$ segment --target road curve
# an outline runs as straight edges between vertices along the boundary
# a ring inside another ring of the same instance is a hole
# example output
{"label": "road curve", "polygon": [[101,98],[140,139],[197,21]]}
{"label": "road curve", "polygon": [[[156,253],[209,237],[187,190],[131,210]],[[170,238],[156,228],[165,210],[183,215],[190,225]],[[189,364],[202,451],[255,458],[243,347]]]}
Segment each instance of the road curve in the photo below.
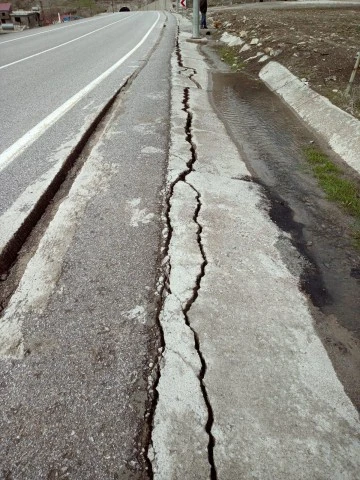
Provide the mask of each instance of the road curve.
{"label": "road curve", "polygon": [[0,255],[29,216],[58,172],[109,102],[119,91],[129,77],[137,71],[148,57],[160,34],[165,16],[156,12],[143,12],[106,15],[67,26],[60,25],[56,27],[24,35],[7,35],[1,43],[0,72],[0,87],[4,96],[1,140],[0,149]]}

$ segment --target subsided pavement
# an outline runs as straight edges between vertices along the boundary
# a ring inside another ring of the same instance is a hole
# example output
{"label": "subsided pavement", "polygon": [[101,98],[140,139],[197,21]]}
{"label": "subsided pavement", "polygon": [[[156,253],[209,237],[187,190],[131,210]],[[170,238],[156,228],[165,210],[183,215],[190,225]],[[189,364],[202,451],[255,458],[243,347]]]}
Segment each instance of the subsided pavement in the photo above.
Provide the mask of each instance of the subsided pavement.
{"label": "subsided pavement", "polygon": [[166,293],[160,318],[163,331],[165,347],[162,359],[150,454],[155,479],[224,479],[247,478],[308,479],[312,478],[357,479],[360,466],[360,425],[357,411],[347,396],[316,333],[307,298],[299,289],[299,276],[287,269],[278,247],[280,238],[284,236],[269,218],[267,201],[261,187],[254,183],[239,153],[209,104],[207,66],[194,43],[189,43],[191,25],[181,17],[177,51],[172,58],[171,142],[169,158],[167,219],[169,235]]}

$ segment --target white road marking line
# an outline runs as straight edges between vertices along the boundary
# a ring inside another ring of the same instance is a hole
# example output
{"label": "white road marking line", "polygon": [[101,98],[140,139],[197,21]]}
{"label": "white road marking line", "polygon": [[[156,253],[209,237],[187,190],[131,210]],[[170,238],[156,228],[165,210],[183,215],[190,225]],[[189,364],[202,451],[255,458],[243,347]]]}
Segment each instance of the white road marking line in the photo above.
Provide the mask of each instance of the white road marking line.
{"label": "white road marking line", "polygon": [[22,62],[41,55],[49,52],[69,44],[79,40],[95,33],[109,27],[110,26],[118,23],[130,18],[135,15],[131,15],[133,16],[126,17],[99,28],[80,36],[76,38],[63,43],[40,52],[34,54],[23,58],[2,66],[1,65],[0,70],[7,68],[11,66]]}
{"label": "white road marking line", "polygon": [[105,79],[119,67],[123,63],[143,44],[155,27],[160,18],[160,14],[158,13],[157,19],[139,43],[122,58],[107,70],[68,100],[30,130],[0,155],[0,172],[4,169],[20,154],[27,148],[67,112]]}
{"label": "white road marking line", "polygon": [[22,36],[1,42],[0,41],[0,45],[29,38],[30,37],[36,36],[49,33],[56,32],[60,30],[65,28],[69,28],[77,26],[82,25],[89,22],[105,18],[106,17],[95,17],[90,19],[89,19],[72,23],[62,26],[57,28],[49,29],[39,32],[24,36]]}

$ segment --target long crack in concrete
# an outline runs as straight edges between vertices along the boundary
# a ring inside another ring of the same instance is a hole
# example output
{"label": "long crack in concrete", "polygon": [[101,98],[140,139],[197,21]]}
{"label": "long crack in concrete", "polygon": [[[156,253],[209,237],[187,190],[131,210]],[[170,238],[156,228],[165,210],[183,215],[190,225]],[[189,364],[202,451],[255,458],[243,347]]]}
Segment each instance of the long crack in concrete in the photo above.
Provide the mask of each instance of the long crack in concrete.
{"label": "long crack in concrete", "polygon": [[[193,140],[192,129],[192,115],[190,109],[190,87],[183,87],[182,111],[185,113],[184,138],[182,142],[189,145],[190,157],[186,162],[186,168],[179,172],[176,177],[168,186],[165,202],[165,212],[167,237],[165,241],[164,252],[163,288],[161,292],[164,310],[167,296],[174,296],[180,305],[186,327],[190,330],[193,336],[193,346],[200,362],[200,369],[196,375],[199,383],[202,396],[207,412],[207,418],[203,426],[208,437],[207,452],[209,467],[208,474],[212,480],[217,480],[217,473],[214,458],[215,439],[211,431],[214,420],[213,411],[204,380],[207,369],[207,364],[201,349],[199,335],[190,322],[188,314],[198,295],[208,262],[202,241],[202,234],[203,228],[199,220],[199,216],[202,206],[200,192],[190,183],[186,180],[188,175],[194,171],[194,165],[197,159],[196,154],[196,146]],[[196,206],[193,214],[192,221],[196,226],[196,240],[200,255],[197,267],[198,272],[193,281],[192,293],[187,299],[185,303],[171,289],[170,280],[172,265],[170,250],[171,244],[176,226],[173,225],[171,216],[172,202],[174,191],[181,183],[187,185],[195,193]],[[187,79],[193,82],[198,89],[202,87],[192,78],[196,73],[195,69],[184,66],[178,39],[177,37],[175,52],[179,75],[185,75]],[[154,466],[151,470],[151,478],[165,478],[170,472],[161,471]],[[157,454],[153,439],[149,448],[148,457],[150,461],[156,464],[155,458]],[[194,371],[194,368],[184,355],[174,351],[190,369]],[[163,338],[166,350],[170,348],[166,343],[166,334]],[[160,369],[156,388],[159,384],[162,373]],[[153,428],[155,428],[155,411]],[[161,325],[161,313],[159,317]],[[157,402],[155,408],[159,407]]]}
{"label": "long crack in concrete", "polygon": [[205,274],[207,260],[201,236],[202,232],[202,226],[199,222],[199,214],[202,206],[200,198],[201,198],[200,192],[192,185],[186,181],[187,175],[194,170],[194,165],[196,161],[196,148],[193,142],[191,128],[192,120],[192,116],[189,110],[190,106],[189,102],[190,98],[190,92],[189,88],[184,88],[184,109],[188,116],[185,129],[186,139],[190,143],[191,159],[187,164],[189,169],[183,180],[195,191],[197,204],[193,219],[198,226],[197,235],[197,240],[201,254],[203,259],[192,296],[183,310],[186,324],[194,334],[195,348],[200,359],[201,365],[201,370],[199,375],[199,379],[206,406],[208,410],[208,420],[205,428],[209,438],[208,451],[210,467],[210,479],[216,480],[217,476],[214,458],[214,453],[215,439],[211,432],[211,429],[214,422],[214,417],[213,412],[204,381],[207,367],[204,356],[201,351],[201,347],[199,337],[197,333],[191,325],[189,319],[188,314],[193,304],[197,299],[201,285],[201,281]]}
{"label": "long crack in concrete", "polygon": [[[204,356],[201,351],[201,347],[198,334],[191,325],[189,320],[188,313],[196,300],[201,286],[201,281],[205,274],[206,265],[208,264],[202,241],[202,226],[199,222],[199,214],[202,206],[201,201],[201,194],[194,186],[187,182],[196,193],[197,207],[194,214],[193,221],[198,225],[197,236],[197,240],[201,254],[203,259],[192,296],[183,310],[186,324],[192,331],[194,335],[195,347],[201,363],[201,370],[199,374],[199,378],[201,389],[208,412],[208,420],[206,424],[206,431],[209,436],[208,450],[208,454],[210,466],[210,476],[211,480],[217,480],[217,475],[214,458],[214,453],[215,439],[211,432],[214,419],[212,407],[209,399],[204,381],[207,368],[206,362]],[[194,170],[194,165],[196,161],[196,147],[193,142],[192,131],[191,127],[192,123],[192,118],[189,101],[190,99],[190,92],[189,88],[184,88],[184,109],[188,116],[185,131],[187,140],[190,145],[191,159],[188,164],[189,169],[184,178],[185,182],[188,174]]]}
{"label": "long crack in concrete", "polygon": [[207,366],[204,356],[202,352],[199,337],[197,333],[190,323],[188,313],[196,299],[201,286],[201,281],[205,274],[206,265],[208,264],[202,241],[201,235],[202,231],[202,227],[198,220],[198,218],[202,205],[200,199],[201,197],[199,192],[191,185],[190,185],[197,194],[196,198],[198,203],[198,206],[195,212],[193,220],[198,226],[198,242],[202,257],[203,257],[203,261],[201,265],[201,270],[196,280],[196,285],[192,297],[186,306],[183,311],[187,326],[191,329],[194,335],[195,347],[201,362],[201,370],[199,376],[199,378],[201,389],[208,412],[208,418],[205,429],[209,437],[208,450],[208,454],[210,466],[210,476],[211,480],[217,480],[217,474],[214,457],[214,453],[215,439],[211,431],[214,420],[213,410],[208,396],[204,380],[206,374]]}

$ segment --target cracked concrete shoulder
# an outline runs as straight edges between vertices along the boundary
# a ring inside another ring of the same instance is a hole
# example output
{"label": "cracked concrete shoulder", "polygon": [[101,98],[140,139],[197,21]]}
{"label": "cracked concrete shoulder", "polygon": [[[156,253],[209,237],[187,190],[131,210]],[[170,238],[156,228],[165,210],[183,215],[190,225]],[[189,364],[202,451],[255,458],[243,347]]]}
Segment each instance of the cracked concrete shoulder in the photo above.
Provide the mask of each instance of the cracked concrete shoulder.
{"label": "cracked concrete shoulder", "polygon": [[[200,368],[196,376],[198,380],[205,407],[207,412],[205,422],[203,426],[208,437],[207,452],[209,467],[209,475],[212,480],[217,480],[217,475],[214,456],[215,439],[211,431],[214,419],[213,411],[204,380],[207,368],[206,361],[202,352],[198,333],[191,324],[188,314],[198,295],[201,286],[201,282],[206,272],[207,259],[202,240],[202,234],[203,228],[199,221],[199,214],[202,206],[200,193],[191,183],[187,182],[187,176],[194,171],[194,165],[197,159],[196,154],[196,147],[192,133],[192,114],[190,110],[190,87],[183,87],[182,110],[186,113],[184,128],[184,147],[187,143],[188,158],[183,169],[169,185],[166,197],[166,204],[165,213],[168,235],[165,242],[164,257],[169,259],[164,271],[165,283],[164,291],[162,292],[165,306],[166,296],[174,296],[180,304],[181,311],[186,326],[193,335],[193,344],[200,363]],[[187,184],[195,194],[195,202],[192,220],[196,226],[195,243],[200,254],[197,267],[198,272],[192,280],[193,285],[191,294],[183,302],[180,295],[172,291],[171,285],[172,259],[169,252],[176,226],[173,225],[171,200],[173,199],[176,186],[181,182]],[[194,68],[184,66],[178,37],[177,37],[175,52],[177,59],[177,68],[181,67],[182,71],[177,70],[177,75],[184,75],[184,70],[187,71],[186,77],[194,83],[197,88],[201,88],[200,84],[192,78],[197,73]],[[186,361],[186,356],[174,351],[186,365],[191,368],[191,364]],[[153,440],[154,456],[154,462],[156,463],[157,450]],[[172,156],[183,159],[178,153],[171,153]],[[164,472],[159,473],[159,478],[164,478]],[[156,430],[156,418],[153,429]],[[156,476],[157,469],[155,465],[154,471]],[[164,339],[166,351],[166,334]]]}

